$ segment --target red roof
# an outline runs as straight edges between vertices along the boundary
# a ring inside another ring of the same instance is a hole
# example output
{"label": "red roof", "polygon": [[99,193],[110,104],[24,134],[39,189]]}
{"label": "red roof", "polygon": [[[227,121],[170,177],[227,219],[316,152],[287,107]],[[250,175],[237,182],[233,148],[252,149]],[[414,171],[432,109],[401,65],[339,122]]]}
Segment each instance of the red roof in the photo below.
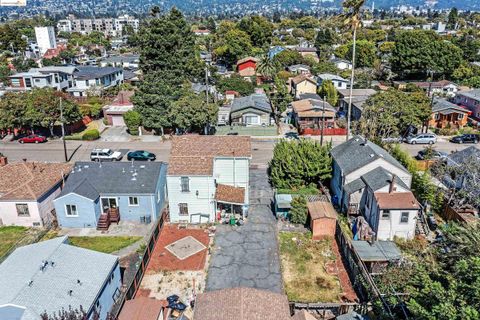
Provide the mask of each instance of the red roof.
{"label": "red roof", "polygon": [[374,194],[378,205],[380,209],[399,209],[412,210],[420,208],[418,203],[412,192],[394,192],[390,193],[386,192],[375,192]]}
{"label": "red roof", "polygon": [[138,297],[132,300],[127,300],[124,305],[118,318],[120,320],[158,320],[160,313],[163,308],[167,306],[167,302],[164,300],[159,300],[152,298],[142,297]]}
{"label": "red roof", "polygon": [[58,56],[62,51],[66,50],[66,46],[64,45],[58,45],[56,48],[48,49],[47,50],[43,56],[43,58],[47,59],[51,59]]}

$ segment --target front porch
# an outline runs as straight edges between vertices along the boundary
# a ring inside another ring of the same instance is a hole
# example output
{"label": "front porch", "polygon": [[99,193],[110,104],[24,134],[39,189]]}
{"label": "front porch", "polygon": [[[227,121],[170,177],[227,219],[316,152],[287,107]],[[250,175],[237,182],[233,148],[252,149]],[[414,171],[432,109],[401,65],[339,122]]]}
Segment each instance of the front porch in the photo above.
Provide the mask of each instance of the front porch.
{"label": "front porch", "polygon": [[247,205],[245,202],[245,188],[226,185],[221,184],[217,184],[216,197],[216,211],[217,215],[216,220],[221,221],[225,219],[229,219],[233,216],[237,220],[245,217]]}

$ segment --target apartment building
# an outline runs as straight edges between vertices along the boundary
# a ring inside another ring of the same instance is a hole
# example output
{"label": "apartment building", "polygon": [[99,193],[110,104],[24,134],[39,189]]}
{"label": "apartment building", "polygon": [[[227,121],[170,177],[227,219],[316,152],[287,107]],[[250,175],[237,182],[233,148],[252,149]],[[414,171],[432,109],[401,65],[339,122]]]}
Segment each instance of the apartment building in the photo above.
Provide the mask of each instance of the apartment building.
{"label": "apartment building", "polygon": [[124,28],[127,25],[131,26],[136,33],[139,27],[139,20],[129,15],[124,15],[116,18],[83,19],[77,19],[71,15],[67,19],[59,20],[57,27],[59,31],[70,32],[76,32],[84,34],[88,34],[94,31],[102,32],[107,36],[115,37],[117,36],[121,36]]}

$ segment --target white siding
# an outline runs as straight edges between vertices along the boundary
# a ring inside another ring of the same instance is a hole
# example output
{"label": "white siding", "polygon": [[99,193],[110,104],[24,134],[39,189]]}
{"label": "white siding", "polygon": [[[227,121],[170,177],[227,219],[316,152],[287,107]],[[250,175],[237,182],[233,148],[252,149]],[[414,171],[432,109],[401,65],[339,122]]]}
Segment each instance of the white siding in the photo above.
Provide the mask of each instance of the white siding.
{"label": "white siding", "polygon": [[411,187],[411,174],[403,170],[383,159],[380,158],[368,164],[349,174],[345,177],[345,181],[343,185],[347,184],[359,178],[363,175],[379,167],[383,168],[387,171],[394,174],[399,178],[409,187]]}
{"label": "white siding", "polygon": [[[35,201],[14,201],[10,202],[0,202],[0,218],[4,226],[5,225],[14,225],[19,226],[32,227],[34,223],[40,223],[40,226],[42,226],[42,222],[39,213],[38,203]],[[19,217],[17,213],[16,204],[28,204],[29,216],[27,217]]]}
{"label": "white siding", "polygon": [[[414,238],[415,234],[415,226],[417,214],[417,210],[390,210],[390,219],[382,219],[381,216],[379,222],[377,240],[391,240],[395,237],[410,239]],[[401,212],[409,212],[409,216],[408,223],[401,223]]]}
{"label": "white siding", "polygon": [[216,158],[214,162],[214,177],[217,183],[222,184],[230,185],[236,187],[240,187],[245,188],[245,203],[248,204],[249,202],[248,196],[249,192],[249,159],[245,158]]}

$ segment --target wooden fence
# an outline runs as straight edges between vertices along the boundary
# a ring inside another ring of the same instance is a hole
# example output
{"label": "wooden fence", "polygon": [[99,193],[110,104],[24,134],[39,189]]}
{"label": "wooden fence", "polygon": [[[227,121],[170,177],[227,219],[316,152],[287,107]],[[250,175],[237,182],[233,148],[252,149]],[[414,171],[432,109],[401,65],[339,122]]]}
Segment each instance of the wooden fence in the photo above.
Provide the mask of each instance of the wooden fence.
{"label": "wooden fence", "polygon": [[[345,129],[347,128],[325,128],[323,129],[323,134],[324,136],[341,135],[346,135],[347,130]],[[301,130],[300,134],[303,135],[320,135],[322,134],[322,130],[320,129],[319,129],[306,128]]]}
{"label": "wooden fence", "polygon": [[290,305],[291,313],[294,313],[292,309],[299,310],[307,310],[320,316],[322,316],[322,319],[326,319],[328,314],[332,314],[336,316],[348,313],[354,311],[360,314],[367,314],[369,306],[367,303],[303,303],[291,302]]}

